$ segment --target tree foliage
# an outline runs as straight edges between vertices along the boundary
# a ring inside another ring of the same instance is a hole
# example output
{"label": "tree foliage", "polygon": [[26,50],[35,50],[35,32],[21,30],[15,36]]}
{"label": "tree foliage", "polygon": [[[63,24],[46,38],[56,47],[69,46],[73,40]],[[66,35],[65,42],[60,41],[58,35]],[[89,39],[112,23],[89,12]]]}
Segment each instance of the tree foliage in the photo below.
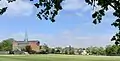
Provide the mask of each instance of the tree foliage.
{"label": "tree foliage", "polygon": [[59,10],[62,10],[62,8],[61,4],[63,0],[39,0],[39,2],[35,4],[34,5],[39,9],[40,7],[40,11],[37,15],[38,18],[41,19],[42,19],[43,16],[47,21],[49,19],[53,22],[55,22],[55,19],[54,19],[57,14],[58,16]]}
{"label": "tree foliage", "polygon": [[101,8],[99,10],[94,12],[92,15],[92,16],[94,20],[93,21],[94,24],[101,23],[102,18],[105,14],[106,11],[110,10],[109,6],[110,7],[114,9],[113,16],[117,17],[117,19],[110,25],[116,26],[114,27],[118,28],[119,31],[115,34],[116,35],[112,37],[111,41],[115,41],[115,44],[118,45],[120,44],[120,0],[85,0],[86,2],[87,3],[93,7],[94,8],[99,6]]}
{"label": "tree foliage", "polygon": [[47,44],[44,43],[42,46],[41,44],[40,53],[45,54],[49,53],[49,49],[50,50]]}
{"label": "tree foliage", "polygon": [[[38,18],[42,20],[43,18],[47,20],[49,19],[50,20],[53,22],[55,22],[55,16],[58,15],[59,11],[63,9],[62,8],[61,4],[63,0],[29,0],[32,1],[36,1],[38,2],[33,5],[39,10],[39,11],[37,15]],[[4,7],[0,9],[0,15],[1,15],[6,11],[8,7]],[[14,1],[17,1],[15,0],[7,0],[9,4],[10,3]]]}
{"label": "tree foliage", "polygon": [[[5,11],[6,13],[6,11],[8,7],[2,7],[4,8],[0,8],[0,15],[2,15]],[[9,4],[10,3],[14,1],[17,1],[15,0],[7,0]],[[0,0],[0,1],[1,1],[2,0]]]}
{"label": "tree foliage", "polygon": [[10,39],[3,40],[0,44],[0,50],[9,51],[13,50],[12,49],[12,42],[15,41],[13,38],[8,38]]}
{"label": "tree foliage", "polygon": [[107,46],[105,51],[107,56],[120,56],[120,46],[114,45],[110,46],[112,45],[109,45]]}
{"label": "tree foliage", "polygon": [[86,48],[86,52],[90,54],[91,55],[105,55],[105,49],[102,47],[91,47],[93,46]]}

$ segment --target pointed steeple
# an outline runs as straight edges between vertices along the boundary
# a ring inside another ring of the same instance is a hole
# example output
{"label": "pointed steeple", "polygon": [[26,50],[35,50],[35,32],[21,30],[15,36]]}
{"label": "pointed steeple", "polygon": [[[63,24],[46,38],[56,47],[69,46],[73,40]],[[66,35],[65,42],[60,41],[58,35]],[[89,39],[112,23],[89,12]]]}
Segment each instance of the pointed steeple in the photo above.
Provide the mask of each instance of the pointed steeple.
{"label": "pointed steeple", "polygon": [[28,42],[28,35],[26,30],[25,32],[25,36],[24,41],[27,42]]}

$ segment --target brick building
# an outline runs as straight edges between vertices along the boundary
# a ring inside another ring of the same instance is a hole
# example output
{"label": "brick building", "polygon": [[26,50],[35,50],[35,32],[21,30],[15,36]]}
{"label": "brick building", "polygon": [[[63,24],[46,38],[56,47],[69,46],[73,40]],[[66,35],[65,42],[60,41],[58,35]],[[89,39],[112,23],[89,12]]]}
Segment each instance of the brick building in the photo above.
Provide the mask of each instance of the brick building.
{"label": "brick building", "polygon": [[28,42],[28,36],[26,31],[25,36],[25,37],[24,41],[13,41],[12,47],[13,45],[13,51],[17,50],[22,51],[20,50],[25,49],[26,46],[30,46],[32,50],[38,52],[40,48],[39,49],[40,42],[37,40],[29,40]]}
{"label": "brick building", "polygon": [[28,42],[24,41],[13,41],[13,46],[12,44],[13,48],[13,51],[17,50],[21,51],[23,48],[24,50],[26,46],[30,46],[32,50],[36,51],[37,53],[39,50],[39,46],[40,42],[36,40],[32,40],[34,41],[26,41]]}

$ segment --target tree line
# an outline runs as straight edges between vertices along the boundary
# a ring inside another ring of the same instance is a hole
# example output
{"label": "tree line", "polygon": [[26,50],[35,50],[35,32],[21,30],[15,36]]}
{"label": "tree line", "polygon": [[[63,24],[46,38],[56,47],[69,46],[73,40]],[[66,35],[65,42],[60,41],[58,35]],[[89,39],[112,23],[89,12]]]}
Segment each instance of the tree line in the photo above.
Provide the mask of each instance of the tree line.
{"label": "tree line", "polygon": [[[85,55],[89,54],[87,55],[98,55],[113,56],[120,56],[120,45],[108,45],[105,47],[99,47],[93,46],[85,48],[75,48],[69,45],[70,46],[64,47],[56,47],[52,48],[47,45],[48,44],[44,44],[39,46],[40,47],[40,51],[38,52],[33,51],[30,46],[26,46],[26,49],[22,51],[25,51],[31,54],[63,54],[74,55],[78,54],[76,55],[81,55],[83,52],[84,51],[88,54],[85,54]],[[15,41],[13,38],[9,38],[9,39],[4,40],[0,42],[0,51],[12,51],[12,42]]]}
{"label": "tree line", "polygon": [[70,46],[62,48],[63,47],[57,47],[51,48],[49,47],[45,44],[39,47],[42,47],[40,49],[40,53],[43,54],[65,54],[72,55],[70,54],[74,55],[78,54],[76,55],[82,55],[82,52],[85,50],[87,54],[84,55],[97,55],[110,56],[120,56],[120,46],[116,45],[108,45],[105,47],[93,47],[93,46],[85,48],[75,48]]}

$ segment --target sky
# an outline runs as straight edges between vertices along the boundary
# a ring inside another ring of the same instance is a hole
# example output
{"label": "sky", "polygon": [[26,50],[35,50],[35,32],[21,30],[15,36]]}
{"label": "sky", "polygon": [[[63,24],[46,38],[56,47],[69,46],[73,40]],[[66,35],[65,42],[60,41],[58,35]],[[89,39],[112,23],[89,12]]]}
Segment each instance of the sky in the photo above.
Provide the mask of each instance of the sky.
{"label": "sky", "polygon": [[[15,2],[7,4],[6,0],[2,0],[0,3],[0,8],[7,6],[8,6],[8,10],[1,16],[0,17],[0,38],[1,41],[5,39],[12,38],[19,41],[23,41],[25,37],[25,31],[27,31],[29,40],[38,40],[43,44],[45,43],[51,47],[59,47],[57,46],[64,47],[70,45],[74,47],[83,47],[96,46],[100,47],[101,46],[105,46],[111,44],[113,44],[114,43],[110,41],[111,37],[116,33],[116,29],[110,24],[116,19],[112,16],[112,12],[115,11],[110,7],[109,6],[110,10],[107,11],[105,17],[103,17],[102,23],[95,25],[92,23],[92,19],[93,21],[91,14],[96,10],[93,10],[91,6],[87,5],[84,1],[85,0],[65,0],[62,4],[63,10],[61,10],[55,19],[57,21],[53,23],[49,20],[39,20],[36,15],[38,10],[36,8],[33,4],[34,3],[29,2],[26,0],[18,0]],[[98,10],[99,8],[99,7],[95,9]]]}

